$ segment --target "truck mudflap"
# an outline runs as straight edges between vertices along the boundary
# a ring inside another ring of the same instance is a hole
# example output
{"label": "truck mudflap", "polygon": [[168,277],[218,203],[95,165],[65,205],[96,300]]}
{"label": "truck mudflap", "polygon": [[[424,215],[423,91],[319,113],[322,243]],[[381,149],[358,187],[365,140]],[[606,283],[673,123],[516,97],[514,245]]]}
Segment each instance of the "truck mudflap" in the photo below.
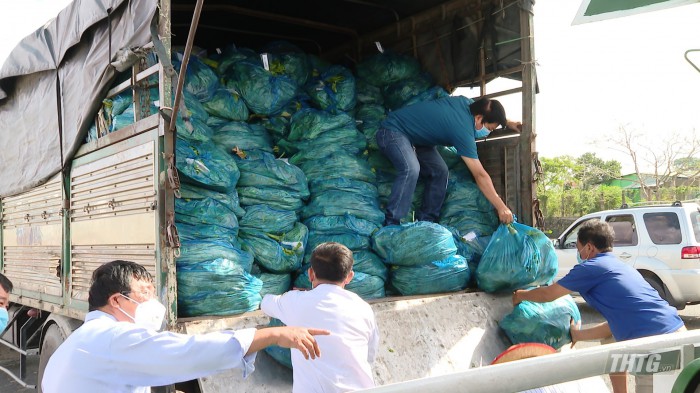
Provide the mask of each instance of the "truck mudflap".
{"label": "truck mudflap", "polygon": [[[374,366],[375,382],[380,385],[461,371],[490,364],[494,358],[511,344],[498,327],[498,321],[513,310],[510,294],[496,295],[479,292],[460,292],[449,294],[415,297],[387,298],[371,302],[380,330],[380,345]],[[275,393],[292,391],[292,371],[279,364],[262,351],[257,357],[255,371],[247,379],[243,379],[241,370],[233,370],[200,379],[199,383],[202,393],[221,393],[235,391]],[[236,329],[267,326],[269,320],[260,310],[240,317],[233,317],[183,320],[179,324],[180,329],[188,333],[203,333],[226,329]]]}

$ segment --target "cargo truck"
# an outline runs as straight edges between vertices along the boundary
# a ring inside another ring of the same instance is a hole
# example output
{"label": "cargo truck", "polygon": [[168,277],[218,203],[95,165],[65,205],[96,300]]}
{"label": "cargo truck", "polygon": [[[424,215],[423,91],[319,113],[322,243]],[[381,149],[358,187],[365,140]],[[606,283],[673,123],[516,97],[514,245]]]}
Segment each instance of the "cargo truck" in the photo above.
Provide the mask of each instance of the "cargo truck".
{"label": "cargo truck", "polygon": [[[0,72],[0,160],[1,270],[14,282],[12,322],[2,342],[20,352],[20,379],[25,379],[25,357],[40,355],[39,381],[51,353],[83,322],[91,273],[101,264],[119,258],[143,263],[154,276],[160,300],[167,305],[167,329],[190,333],[267,324],[267,318],[258,311],[238,316],[178,318],[176,269],[179,241],[175,227],[174,203],[179,185],[174,156],[175,132],[169,123],[182,90],[182,80],[169,61],[174,47],[188,55],[194,46],[212,53],[226,45],[254,48],[272,40],[284,39],[332,63],[356,64],[381,49],[413,56],[449,93],[460,87],[472,87],[473,96],[517,96],[521,104],[523,128],[519,133],[502,130],[478,145],[479,155],[500,196],[524,224],[541,226],[535,193],[539,164],[535,147],[534,103],[537,86],[534,63],[532,0],[470,0],[368,1],[363,0],[283,1],[102,0],[89,2],[72,1],[56,18],[16,46]],[[509,299],[473,291],[459,293],[373,300],[383,338],[376,368],[376,381],[381,384],[457,371],[486,364],[507,345],[498,331],[497,321],[510,310]],[[148,106],[136,105],[135,123],[85,144],[85,138],[104,99],[132,89],[135,103],[143,102],[140,95],[154,78],[158,80],[160,112],[151,116]],[[180,390],[211,392],[242,391],[290,391],[292,373],[261,355],[254,375],[244,382],[233,372],[181,385]],[[513,88],[490,91],[494,80],[509,79]],[[116,74],[130,71],[130,79],[115,85]],[[158,62],[148,65],[142,54],[151,52]]]}

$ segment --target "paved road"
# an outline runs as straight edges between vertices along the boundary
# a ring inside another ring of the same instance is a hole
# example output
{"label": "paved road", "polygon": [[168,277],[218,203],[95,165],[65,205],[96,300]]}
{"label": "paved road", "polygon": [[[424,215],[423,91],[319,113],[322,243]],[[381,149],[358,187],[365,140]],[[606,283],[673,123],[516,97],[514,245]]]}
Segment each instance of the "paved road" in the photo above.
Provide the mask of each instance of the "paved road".
{"label": "paved road", "polygon": [[[688,329],[700,329],[700,304],[694,306],[690,306],[680,312],[680,314],[684,321]],[[0,392],[5,393],[26,393],[35,392],[35,390],[23,387],[0,371]],[[0,345],[0,366],[11,370],[17,372],[19,364],[17,355],[4,346]],[[584,325],[602,322],[603,318],[586,304],[580,297],[576,297],[581,312]],[[31,384],[36,384],[38,363],[38,357],[32,357],[28,359],[28,382]],[[596,343],[579,343],[576,348],[581,348],[593,345],[599,345]],[[629,385],[632,389],[630,393],[634,393],[634,383]]]}

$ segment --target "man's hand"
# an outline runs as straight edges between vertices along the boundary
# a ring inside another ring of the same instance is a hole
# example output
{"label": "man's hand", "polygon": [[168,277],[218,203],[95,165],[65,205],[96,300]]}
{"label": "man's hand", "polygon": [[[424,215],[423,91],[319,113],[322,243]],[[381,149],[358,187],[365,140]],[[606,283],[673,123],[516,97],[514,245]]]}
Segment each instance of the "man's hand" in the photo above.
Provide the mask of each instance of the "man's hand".
{"label": "man's hand", "polygon": [[579,337],[578,337],[581,327],[581,325],[580,320],[577,324],[574,319],[575,318],[570,318],[570,328],[571,342],[571,346],[569,347],[573,348],[575,344],[579,341]]}
{"label": "man's hand", "polygon": [[513,292],[512,298],[513,306],[516,306],[523,301],[522,297],[520,295],[525,292],[528,292],[525,290],[517,290]]}
{"label": "man's hand", "polygon": [[281,347],[298,349],[303,355],[305,359],[314,359],[321,356],[321,353],[318,344],[313,336],[318,335],[328,335],[331,333],[327,330],[286,326],[286,327],[273,328],[281,330],[277,333],[279,334],[276,344]]}
{"label": "man's hand", "polygon": [[504,208],[500,209],[499,208],[498,213],[500,222],[504,223],[505,224],[509,224],[513,222],[513,214],[511,210],[507,207]]}
{"label": "man's hand", "polygon": [[522,123],[520,122],[518,122],[507,120],[506,124],[506,128],[520,132],[522,132]]}

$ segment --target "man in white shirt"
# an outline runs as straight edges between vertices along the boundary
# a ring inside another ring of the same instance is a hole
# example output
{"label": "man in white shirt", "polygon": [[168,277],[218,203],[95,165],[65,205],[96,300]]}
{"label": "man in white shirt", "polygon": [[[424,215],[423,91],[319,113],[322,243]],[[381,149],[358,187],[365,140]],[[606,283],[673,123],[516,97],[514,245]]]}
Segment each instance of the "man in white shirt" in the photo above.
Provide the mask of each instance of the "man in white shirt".
{"label": "man in white shirt", "polygon": [[287,328],[247,329],[236,331],[225,331],[199,335],[187,335],[159,331],[166,308],[156,300],[152,277],[144,267],[134,262],[114,261],[101,266],[93,273],[88,302],[90,311],[86,316],[84,324],[69,336],[50,358],[43,375],[41,386],[44,393],[64,392],[79,393],[109,392],[150,393],[150,386],[161,386],[194,379],[232,368],[242,368],[244,377],[253,371],[256,352],[272,344],[299,350],[299,357],[316,359],[321,353],[313,335],[329,333],[322,330],[291,327]]}
{"label": "man in white shirt", "polygon": [[324,350],[324,357],[313,362],[304,362],[299,353],[292,352],[293,376],[293,393],[315,393],[345,392],[374,387],[372,365],[375,359],[379,340],[379,335],[373,311],[369,305],[357,295],[344,289],[345,285],[351,281],[354,275],[352,270],[353,260],[352,252],[342,244],[330,242],[320,244],[314,251],[310,260],[311,266],[308,273],[313,289],[309,291],[291,291],[281,295],[266,295],[261,304],[261,309],[270,316],[278,319],[287,325],[305,324],[313,321],[314,325],[330,331],[330,335],[317,338],[319,344]]}

